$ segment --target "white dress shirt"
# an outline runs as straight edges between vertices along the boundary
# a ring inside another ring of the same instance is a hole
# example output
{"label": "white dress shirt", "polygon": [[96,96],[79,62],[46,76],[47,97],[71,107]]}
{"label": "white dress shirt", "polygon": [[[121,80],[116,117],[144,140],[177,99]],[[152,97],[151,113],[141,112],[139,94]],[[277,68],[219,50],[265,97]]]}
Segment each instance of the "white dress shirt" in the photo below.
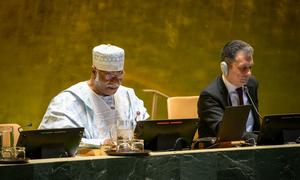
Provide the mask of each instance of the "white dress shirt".
{"label": "white dress shirt", "polygon": [[[239,88],[230,83],[224,76],[223,74],[222,77],[222,78],[225,85],[228,91],[232,105],[233,106],[238,106],[239,104],[239,97],[237,92],[236,89]],[[250,111],[247,122],[246,123],[246,131],[248,132],[252,132],[254,123],[254,118],[252,112],[253,111]],[[246,94],[243,87],[243,101],[245,105],[250,104],[250,102],[249,102]]]}

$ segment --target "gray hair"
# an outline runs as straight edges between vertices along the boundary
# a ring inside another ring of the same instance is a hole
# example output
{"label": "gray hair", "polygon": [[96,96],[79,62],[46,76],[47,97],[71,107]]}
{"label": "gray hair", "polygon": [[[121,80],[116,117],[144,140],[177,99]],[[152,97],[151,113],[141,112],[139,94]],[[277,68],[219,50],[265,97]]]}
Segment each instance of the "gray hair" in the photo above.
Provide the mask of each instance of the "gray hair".
{"label": "gray hair", "polygon": [[254,52],[254,50],[252,46],[245,42],[241,40],[233,40],[229,42],[228,42],[224,47],[221,54],[221,62],[224,61],[229,64],[235,61],[236,54],[241,51],[242,51],[248,55],[248,56],[252,57]]}

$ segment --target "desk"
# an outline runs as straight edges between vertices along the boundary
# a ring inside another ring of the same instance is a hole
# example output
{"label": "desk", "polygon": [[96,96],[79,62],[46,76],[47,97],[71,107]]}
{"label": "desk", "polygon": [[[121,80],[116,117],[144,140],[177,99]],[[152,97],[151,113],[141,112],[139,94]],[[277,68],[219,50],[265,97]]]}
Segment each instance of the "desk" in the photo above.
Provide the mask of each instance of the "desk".
{"label": "desk", "polygon": [[89,180],[96,179],[160,179],[185,179],[189,180],[194,179],[252,179],[300,179],[300,144],[294,145],[266,146],[218,149],[166,152],[153,152],[150,156],[144,157],[121,157],[113,156],[83,157],[48,159],[32,160],[26,164],[0,164],[0,179],[53,179],[57,180],[61,179],[65,180],[70,179],[85,179]]}

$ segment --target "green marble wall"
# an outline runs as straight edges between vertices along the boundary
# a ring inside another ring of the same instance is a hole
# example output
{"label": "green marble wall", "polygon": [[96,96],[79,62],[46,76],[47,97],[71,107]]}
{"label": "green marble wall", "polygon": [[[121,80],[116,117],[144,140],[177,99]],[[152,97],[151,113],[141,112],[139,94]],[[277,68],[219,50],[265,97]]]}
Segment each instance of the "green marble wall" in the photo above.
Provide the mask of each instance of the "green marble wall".
{"label": "green marble wall", "polygon": [[94,180],[98,179],[105,180],[122,180],[126,179],[131,180],[279,180],[298,180],[300,176],[300,154],[299,147],[273,147],[275,148],[239,150],[232,149],[225,151],[218,151],[178,154],[160,155],[145,157],[128,157],[106,158],[98,159],[91,157],[84,160],[64,160],[53,162],[42,162],[36,161],[28,164],[8,165],[0,165],[1,180],[68,180],[81,179]]}
{"label": "green marble wall", "polygon": [[[255,67],[253,71],[260,81],[260,107],[262,114],[296,112],[300,112],[300,81],[298,75],[300,69],[299,48],[299,18],[300,0],[260,0],[252,1],[226,0],[222,1],[206,0],[155,0],[151,1],[133,0],[99,0],[81,1],[59,0],[11,0],[0,2],[0,80],[1,84],[0,93],[0,122],[16,122],[24,126],[29,122],[33,122],[33,127],[37,127],[52,97],[62,90],[77,82],[88,79],[90,75],[91,61],[91,48],[101,43],[115,44],[124,48],[126,52],[126,74],[124,84],[136,89],[137,94],[144,100],[150,112],[151,108],[151,94],[144,93],[141,89],[148,88],[157,89],[171,96],[190,95],[195,95],[220,73],[219,66],[219,55],[224,43],[232,39],[242,39],[253,45],[255,49]],[[159,118],[166,117],[165,99],[159,98]]]}

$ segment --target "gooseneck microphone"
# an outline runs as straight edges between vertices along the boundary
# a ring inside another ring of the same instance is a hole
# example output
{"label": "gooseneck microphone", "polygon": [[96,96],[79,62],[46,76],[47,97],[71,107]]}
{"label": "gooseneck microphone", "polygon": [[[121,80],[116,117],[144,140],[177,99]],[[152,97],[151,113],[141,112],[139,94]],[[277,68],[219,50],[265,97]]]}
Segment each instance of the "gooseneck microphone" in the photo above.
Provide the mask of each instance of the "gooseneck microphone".
{"label": "gooseneck microphone", "polygon": [[260,119],[264,119],[263,118],[258,111],[258,109],[255,104],[253,100],[252,99],[247,86],[245,84],[244,89],[245,91],[250,100],[250,101],[254,108],[256,112]]}

